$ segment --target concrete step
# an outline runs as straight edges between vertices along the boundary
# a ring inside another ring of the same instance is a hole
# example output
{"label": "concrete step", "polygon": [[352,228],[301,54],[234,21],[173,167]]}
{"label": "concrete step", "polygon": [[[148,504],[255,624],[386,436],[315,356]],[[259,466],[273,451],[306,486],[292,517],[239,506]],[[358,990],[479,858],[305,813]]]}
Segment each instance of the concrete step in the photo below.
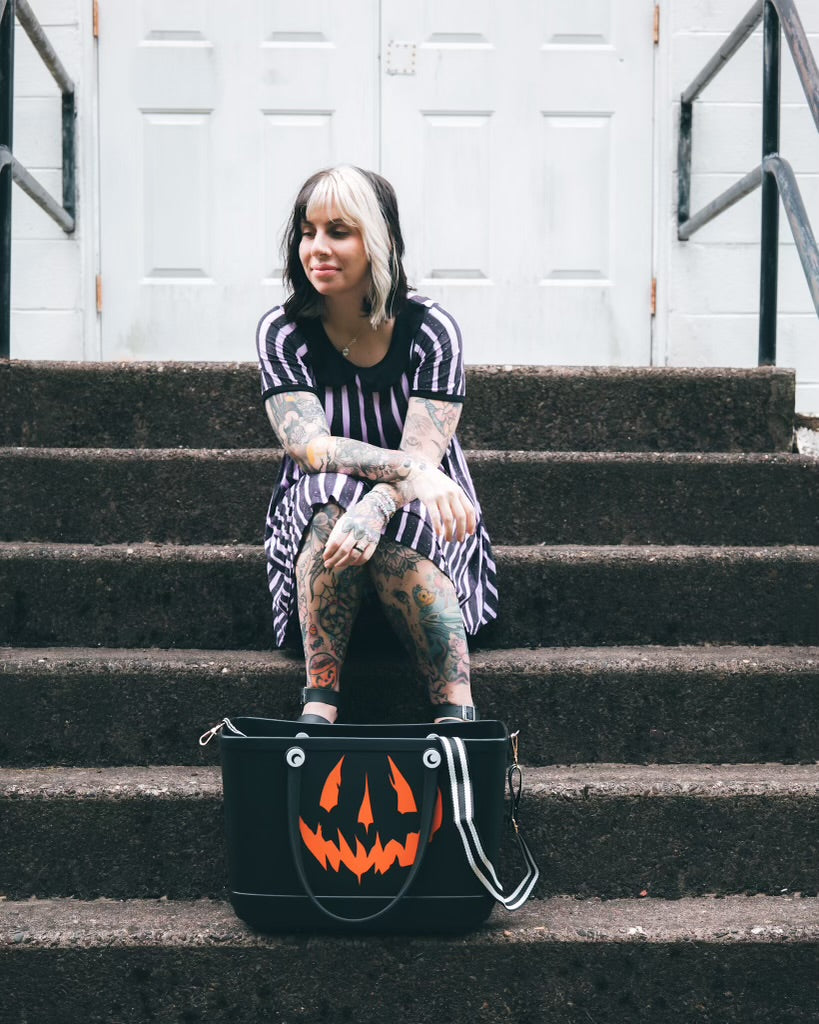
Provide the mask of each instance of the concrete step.
{"label": "concrete step", "polygon": [[[767,367],[748,369],[470,366],[467,370],[468,397],[460,436],[465,447],[490,449],[676,451],[791,451],[793,437],[795,377],[793,370]],[[270,446],[272,434],[261,406],[259,379],[255,364],[135,363],[59,363],[12,361],[0,365],[0,445],[59,447],[133,447],[254,448]]]}
{"label": "concrete step", "polygon": [[[502,617],[481,632],[479,647],[594,646],[697,643],[773,645],[819,645],[819,547],[750,548],[632,546],[497,546]],[[0,643],[21,646],[65,645],[223,649],[257,649],[271,646],[271,631],[263,552],[256,546],[168,546],[144,544],[95,546],[24,543],[0,544]],[[398,651],[397,642],[371,621],[358,626],[369,650],[379,636],[388,650]]]}
{"label": "concrete step", "polygon": [[[819,776],[814,765],[580,765],[525,768],[525,793],[519,816],[542,873],[536,896],[564,893],[617,897],[653,896],[675,898],[688,895],[794,891],[815,895]],[[222,893],[227,877],[223,858],[221,780],[218,768],[165,767],[0,769],[0,810],[4,837],[0,853],[0,892],[12,898],[40,896],[191,898]],[[506,875],[517,869],[506,863],[511,841],[499,863]]]}
{"label": "concrete step", "polygon": [[399,1018],[413,1024],[590,1024],[693,1024],[803,1024],[816,1019],[819,919],[815,899],[757,896],[676,900],[579,900],[563,897],[532,903],[515,915],[496,912],[485,927],[468,936],[263,936],[249,931],[222,901],[198,900],[192,902],[44,900],[0,903],[0,969],[15,982],[4,989],[0,1018],[5,1024],[52,1021],[61,1024],[188,1024],[205,1020],[215,1024],[376,1023]]}
{"label": "concrete step", "polygon": [[[472,653],[473,688],[482,714],[522,729],[522,754],[531,765],[590,762],[628,763],[810,761],[819,759],[819,648],[711,647],[641,647],[487,650]],[[294,718],[304,675],[303,659],[289,652],[140,650],[72,648],[0,649],[0,703],[7,726],[0,734],[0,764],[7,766],[170,764],[208,765],[216,760],[216,745],[200,749],[195,737],[225,715]],[[349,662],[344,677],[346,721],[423,721],[428,713],[412,674],[393,659]]]}
{"label": "concrete step", "polygon": [[[590,544],[819,544],[819,459],[787,454],[516,452],[471,450],[468,458],[493,541],[499,544],[569,543]],[[52,541],[99,544],[149,541],[189,543],[260,543],[268,502],[278,473],[280,453],[268,450],[90,449],[0,448],[0,541]]]}
{"label": "concrete step", "polygon": [[53,1021],[62,1024],[189,1024],[205,1020],[215,1024],[376,1023],[399,1018],[413,1024],[590,1024],[693,1024],[803,1024],[816,1019],[819,918],[815,899],[756,896],[676,900],[579,900],[563,897],[532,903],[515,915],[496,912],[485,927],[468,936],[263,936],[247,930],[224,902],[204,900],[189,902],[44,900],[0,903],[0,969],[15,983],[5,987],[0,1016],[4,1024]]}

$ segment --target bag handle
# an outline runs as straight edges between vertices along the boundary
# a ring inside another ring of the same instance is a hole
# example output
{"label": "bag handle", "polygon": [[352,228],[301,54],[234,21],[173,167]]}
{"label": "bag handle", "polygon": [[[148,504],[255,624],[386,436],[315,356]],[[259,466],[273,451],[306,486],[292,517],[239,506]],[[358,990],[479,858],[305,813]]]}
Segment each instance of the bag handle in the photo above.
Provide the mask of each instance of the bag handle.
{"label": "bag handle", "polygon": [[361,924],[374,922],[383,917],[400,901],[410,888],[420,869],[431,837],[437,791],[438,770],[442,761],[440,752],[432,746],[423,751],[424,776],[418,846],[415,859],[400,889],[383,908],[376,912],[362,917],[348,917],[334,913],[322,904],[309,883],[304,866],[301,838],[298,825],[301,791],[301,769],[308,757],[301,747],[294,746],[287,750],[285,757],[288,768],[288,825],[291,850],[298,877],[312,904],[327,917],[336,922],[346,924]]}
{"label": "bag handle", "polygon": [[[539,870],[529,848],[521,834],[515,815],[520,793],[512,792],[512,819],[519,848],[526,866],[526,875],[512,893],[506,896],[492,864],[486,856],[476,829],[473,816],[474,800],[466,749],[461,736],[444,737],[439,734],[438,738],[444,750],[450,781],[454,820],[461,838],[468,863],[474,874],[490,894],[508,910],[518,910],[529,897],[539,877]],[[513,742],[515,758],[509,773],[510,789],[513,789],[512,775],[516,772],[516,780],[520,779],[520,770],[517,763],[516,746]]]}

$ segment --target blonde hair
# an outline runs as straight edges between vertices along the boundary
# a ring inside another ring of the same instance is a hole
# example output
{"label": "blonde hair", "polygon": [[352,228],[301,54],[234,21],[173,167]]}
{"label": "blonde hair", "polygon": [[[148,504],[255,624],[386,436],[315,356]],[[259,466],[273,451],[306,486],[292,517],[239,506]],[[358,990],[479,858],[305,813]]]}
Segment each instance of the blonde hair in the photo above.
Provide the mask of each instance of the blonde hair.
{"label": "blonde hair", "polygon": [[[298,255],[302,219],[309,219],[319,209],[335,206],[343,220],[359,230],[370,266],[371,284],[366,303],[367,314],[373,329],[394,315],[396,305],[402,303],[406,295],[406,280],[401,263],[403,245],[394,192],[387,181],[374,173],[349,165],[342,165],[315,173],[303,186],[297,198],[285,238],[286,275],[294,289],[294,300],[302,293],[296,312],[306,315],[319,315],[322,299],[307,282]],[[312,294],[309,298],[303,293],[306,284]]]}

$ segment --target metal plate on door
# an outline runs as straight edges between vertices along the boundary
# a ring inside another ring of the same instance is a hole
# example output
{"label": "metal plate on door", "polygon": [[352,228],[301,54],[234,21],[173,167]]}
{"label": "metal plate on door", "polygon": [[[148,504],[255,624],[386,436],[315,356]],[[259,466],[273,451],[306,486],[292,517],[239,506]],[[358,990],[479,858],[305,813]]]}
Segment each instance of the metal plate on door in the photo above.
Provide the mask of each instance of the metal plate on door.
{"label": "metal plate on door", "polygon": [[387,50],[387,62],[386,73],[390,75],[415,75],[416,44],[412,42],[405,42],[389,40]]}

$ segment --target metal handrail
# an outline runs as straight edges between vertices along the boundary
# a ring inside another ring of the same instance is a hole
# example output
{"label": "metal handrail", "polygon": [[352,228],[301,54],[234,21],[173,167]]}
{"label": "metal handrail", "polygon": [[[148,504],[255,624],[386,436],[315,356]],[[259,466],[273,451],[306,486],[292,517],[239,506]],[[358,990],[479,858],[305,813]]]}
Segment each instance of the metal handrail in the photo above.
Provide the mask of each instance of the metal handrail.
{"label": "metal handrail", "polygon": [[[819,71],[793,0],[757,0],[716,53],[682,94],[678,154],[678,238],[685,242],[698,230],[758,187],[762,188],[760,303],[758,364],[775,366],[778,265],[779,201],[781,197],[816,311],[819,316],[819,250],[793,169],[779,154],[780,88],[780,39],[783,32],[794,62],[798,78],[819,132]],[[763,23],[763,150],[760,164],[695,214],[690,216],[691,162],[693,103],[753,32],[761,19]]]}
{"label": "metal handrail", "polygon": [[[11,183],[16,182],[68,235],[74,231],[76,224],[75,89],[74,84],[45,34],[27,0],[1,0],[0,9],[0,93],[6,99],[0,110],[0,359],[8,359],[10,355],[11,257]],[[15,15],[60,89],[62,98],[62,202],[58,202],[13,155],[14,25]]]}

